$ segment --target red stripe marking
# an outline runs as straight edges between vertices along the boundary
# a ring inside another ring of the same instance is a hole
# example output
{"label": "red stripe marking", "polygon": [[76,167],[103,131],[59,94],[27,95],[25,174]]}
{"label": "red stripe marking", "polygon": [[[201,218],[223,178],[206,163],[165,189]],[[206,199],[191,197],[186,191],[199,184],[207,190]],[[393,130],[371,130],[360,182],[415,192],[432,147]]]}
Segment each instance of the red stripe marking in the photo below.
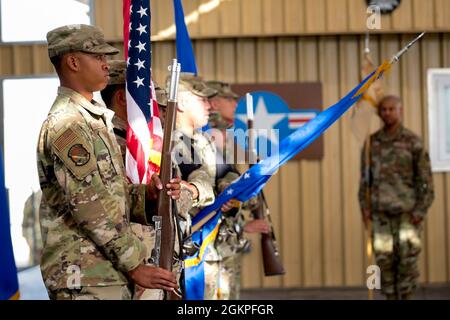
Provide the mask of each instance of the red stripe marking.
{"label": "red stripe marking", "polygon": [[313,118],[299,118],[295,119],[289,119],[290,124],[291,122],[295,123],[299,122],[298,123],[306,122],[312,119]]}
{"label": "red stripe marking", "polygon": [[145,155],[144,150],[140,141],[137,136],[134,132],[131,126],[128,126],[127,133],[127,148],[134,159],[136,160],[137,164],[137,169],[139,177],[139,181],[143,181],[142,180],[146,171],[146,165],[147,159],[145,159]]}

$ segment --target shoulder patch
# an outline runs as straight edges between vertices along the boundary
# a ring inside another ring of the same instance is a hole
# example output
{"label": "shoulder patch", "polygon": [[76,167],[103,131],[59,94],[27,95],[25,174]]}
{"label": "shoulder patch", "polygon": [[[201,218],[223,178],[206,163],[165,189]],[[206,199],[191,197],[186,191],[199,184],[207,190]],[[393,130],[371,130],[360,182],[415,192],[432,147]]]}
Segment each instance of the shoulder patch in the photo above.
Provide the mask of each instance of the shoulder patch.
{"label": "shoulder patch", "polygon": [[62,135],[55,140],[54,145],[56,149],[60,152],[62,151],[68,146],[72,144],[77,140],[77,136],[74,131],[70,128],[68,128]]}
{"label": "shoulder patch", "polygon": [[88,163],[90,159],[90,153],[84,148],[82,144],[73,144],[75,145],[71,146],[68,152],[68,157],[78,166],[82,166]]}
{"label": "shoulder patch", "polygon": [[89,141],[82,136],[81,132],[77,132],[75,127],[70,127],[61,130],[55,135],[52,145],[55,154],[63,163],[66,168],[79,180],[83,180],[87,175],[96,170],[96,159],[93,148]]}

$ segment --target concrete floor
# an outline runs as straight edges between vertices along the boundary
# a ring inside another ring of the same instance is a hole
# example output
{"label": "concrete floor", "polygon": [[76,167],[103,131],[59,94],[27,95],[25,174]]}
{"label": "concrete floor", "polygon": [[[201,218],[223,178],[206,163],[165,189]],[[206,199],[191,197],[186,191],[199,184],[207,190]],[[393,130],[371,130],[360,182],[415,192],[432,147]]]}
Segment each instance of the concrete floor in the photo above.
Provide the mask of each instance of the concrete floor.
{"label": "concrete floor", "polygon": [[[243,289],[241,293],[241,299],[250,300],[367,300],[368,296],[368,292],[366,288],[358,287],[338,287],[334,288],[305,288],[283,289]],[[19,272],[19,281],[21,296],[21,300],[47,300],[48,296],[42,280],[39,268],[37,266]],[[450,284],[443,284],[441,285],[426,285],[419,287],[414,298],[418,300],[450,300]],[[375,289],[374,294],[374,300],[384,300],[384,297]]]}
{"label": "concrete floor", "polygon": [[[254,300],[368,300],[368,291],[366,288],[358,287],[337,287],[335,288],[316,288],[276,289],[243,289],[241,293],[241,299]],[[425,285],[418,288],[414,297],[414,300],[450,300],[450,284],[443,284],[441,285]],[[375,290],[374,293],[374,300],[385,300],[384,296],[379,291]]]}

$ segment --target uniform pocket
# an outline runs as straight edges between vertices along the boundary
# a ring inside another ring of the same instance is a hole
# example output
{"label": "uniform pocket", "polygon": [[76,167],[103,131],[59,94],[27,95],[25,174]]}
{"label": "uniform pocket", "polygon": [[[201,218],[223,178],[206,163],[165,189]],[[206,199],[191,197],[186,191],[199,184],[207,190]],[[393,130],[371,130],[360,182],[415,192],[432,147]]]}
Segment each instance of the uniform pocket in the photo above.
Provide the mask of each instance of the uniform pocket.
{"label": "uniform pocket", "polygon": [[113,160],[114,150],[108,144],[108,142],[100,132],[98,136],[99,138],[95,143],[96,152],[97,156],[97,164],[98,170],[102,179],[105,184],[110,185],[113,179],[117,176],[118,170],[115,166]]}

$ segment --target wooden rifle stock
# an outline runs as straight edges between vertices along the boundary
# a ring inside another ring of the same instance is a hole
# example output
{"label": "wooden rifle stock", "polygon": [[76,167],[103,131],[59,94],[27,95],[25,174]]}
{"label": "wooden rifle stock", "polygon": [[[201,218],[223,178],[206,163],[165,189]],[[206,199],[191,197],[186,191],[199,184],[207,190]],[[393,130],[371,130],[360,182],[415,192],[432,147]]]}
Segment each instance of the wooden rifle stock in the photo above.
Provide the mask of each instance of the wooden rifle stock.
{"label": "wooden rifle stock", "polygon": [[[286,274],[282,263],[280,254],[276,244],[276,241],[272,224],[270,221],[270,227],[271,231],[267,234],[261,234],[261,244],[263,259],[264,270],[265,276],[270,276],[281,275]],[[265,219],[266,215],[268,215],[268,209],[261,190],[261,193],[258,195],[259,205],[256,209],[252,210],[252,213],[255,219]]]}
{"label": "wooden rifle stock", "polygon": [[[258,194],[258,207],[251,212],[255,219],[267,219],[270,225],[270,232],[267,234],[261,234],[261,244],[263,259],[264,270],[265,276],[283,275],[285,272],[277,245],[272,223],[270,219],[270,215],[266,200],[265,199],[263,191]],[[256,148],[254,144],[255,142],[253,132],[253,120],[247,120],[248,130],[248,153],[247,157],[250,168],[256,162],[257,158]]]}
{"label": "wooden rifle stock", "polygon": [[[169,195],[167,195],[167,190],[166,186],[172,178],[172,159],[171,155],[172,149],[172,133],[175,127],[176,120],[177,100],[177,90],[179,77],[180,67],[175,58],[169,70],[171,71],[171,76],[169,96],[164,124],[163,148],[162,148],[160,172],[160,177],[163,187],[159,194],[157,207],[159,216],[161,217],[161,244],[159,260],[159,266],[171,272],[174,260],[174,251],[177,228],[173,214],[173,201]],[[180,296],[173,292],[166,292],[166,300],[180,300]]]}

